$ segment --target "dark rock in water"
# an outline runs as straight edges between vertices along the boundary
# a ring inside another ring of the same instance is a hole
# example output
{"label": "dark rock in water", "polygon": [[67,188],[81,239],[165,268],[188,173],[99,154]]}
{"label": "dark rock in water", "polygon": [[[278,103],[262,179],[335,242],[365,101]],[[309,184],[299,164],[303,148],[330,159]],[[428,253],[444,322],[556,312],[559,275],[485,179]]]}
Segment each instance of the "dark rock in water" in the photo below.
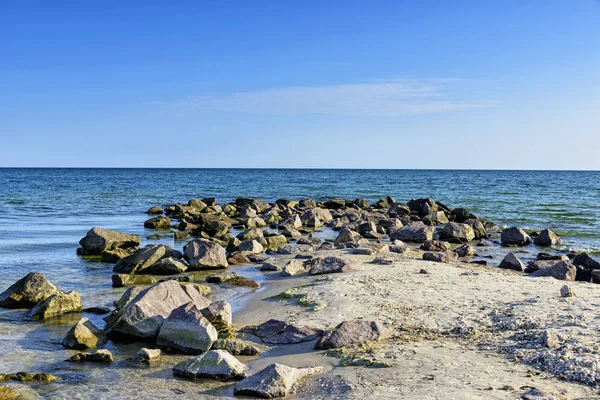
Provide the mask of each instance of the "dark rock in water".
{"label": "dark rock in water", "polygon": [[487,261],[483,260],[476,260],[472,261],[468,261],[468,263],[480,265],[485,266],[487,266]]}
{"label": "dark rock in water", "polygon": [[161,207],[155,206],[153,207],[152,207],[145,213],[152,215],[162,214],[164,211]]}
{"label": "dark rock in water", "polygon": [[466,209],[464,208],[454,208],[450,213],[449,219],[452,221],[459,223],[463,223],[468,220],[470,219],[475,220],[478,218]]}
{"label": "dark rock in water", "polygon": [[5,373],[7,374],[0,373],[0,382],[11,380],[21,382],[27,382],[50,383],[59,381],[59,377],[52,375],[48,373],[40,373],[20,372],[15,373]]}
{"label": "dark rock in water", "polygon": [[358,198],[354,200],[353,204],[360,208],[365,209],[367,209],[369,206],[369,201],[363,198]]}
{"label": "dark rock in water", "polygon": [[294,215],[284,218],[279,221],[278,225],[280,229],[284,229],[290,231],[296,229],[298,229],[302,227],[302,222],[300,218],[297,214],[294,214]]}
{"label": "dark rock in water", "polygon": [[247,368],[246,366],[225,350],[210,350],[204,354],[183,361],[173,367],[173,372],[175,375],[192,378],[199,378],[220,380],[225,381],[235,379],[242,379],[246,376],[245,372]]}
{"label": "dark rock in water", "polygon": [[164,216],[160,216],[158,217],[154,217],[149,219],[144,222],[144,227],[150,229],[159,229],[168,230],[172,228],[172,222],[168,217]]}
{"label": "dark rock in water", "polygon": [[559,280],[574,281],[576,277],[577,269],[575,265],[568,261],[561,261],[551,267],[545,268],[534,272],[529,276],[534,277],[552,277]]}
{"label": "dark rock in water", "polygon": [[190,242],[184,247],[184,258],[188,261],[190,270],[212,269],[225,268],[229,265],[228,264],[225,249],[217,243],[202,239],[198,239]]}
{"label": "dark rock in water", "polygon": [[484,224],[480,221],[475,219],[469,219],[465,221],[464,222],[464,223],[470,225],[473,230],[475,235],[475,239],[485,239],[489,237],[486,229]]}
{"label": "dark rock in water", "polygon": [[254,356],[260,354],[260,349],[257,347],[249,343],[242,340],[236,339],[218,339],[213,343],[212,350],[224,350],[235,356]]}
{"label": "dark rock in water", "polygon": [[167,247],[163,245],[149,245],[132,254],[119,260],[115,265],[112,272],[119,273],[131,274],[138,273],[147,273],[146,269],[150,267],[163,257],[164,257],[167,249]]}
{"label": "dark rock in water", "polygon": [[316,258],[311,261],[309,274],[313,275],[345,272],[351,269],[351,265],[349,261],[338,257],[328,257],[324,258]]}
{"label": "dark rock in water", "polygon": [[115,314],[110,316],[104,329],[105,333],[114,336],[125,336],[143,338],[156,338],[165,319],[177,308],[192,302],[200,309],[207,307],[211,302],[205,297],[191,284],[183,285],[173,280],[169,280],[144,289]]}
{"label": "dark rock in water", "polygon": [[68,348],[81,350],[89,348],[93,348],[103,344],[106,342],[106,335],[87,318],[81,318],[67,333],[60,344]]}
{"label": "dark rock in water", "polygon": [[448,222],[445,226],[439,235],[440,239],[455,243],[463,243],[471,241],[475,238],[475,234],[471,226],[471,225],[461,223],[453,222]]}
{"label": "dark rock in water", "polygon": [[592,272],[595,271],[581,266],[576,266],[577,270],[575,280],[577,281],[588,282],[592,282]]}
{"label": "dark rock in water", "polygon": [[262,398],[281,398],[285,397],[290,393],[300,380],[310,376],[324,371],[323,367],[299,368],[294,368],[279,364],[272,364],[259,372],[239,382],[235,385],[234,392],[234,396],[246,396]]}
{"label": "dark rock in water", "polygon": [[422,244],[420,248],[426,251],[435,251],[433,252],[450,250],[452,249],[452,245],[448,242],[435,240],[427,240]]}
{"label": "dark rock in water", "polygon": [[534,244],[540,246],[551,246],[558,245],[562,243],[562,239],[552,231],[548,229],[543,229],[540,233],[534,240]]}
{"label": "dark rock in water", "polygon": [[134,235],[126,234],[110,230],[97,227],[93,227],[79,243],[82,247],[84,255],[99,255],[105,250],[118,248],[125,249],[137,247],[141,241],[139,237]]}
{"label": "dark rock in water", "polygon": [[76,354],[65,361],[74,362],[88,362],[105,363],[109,363],[113,362],[113,357],[112,353],[108,350],[103,349],[99,350],[89,353],[80,353]]}
{"label": "dark rock in water", "polygon": [[250,254],[246,257],[253,263],[257,263],[262,262],[266,260],[266,258],[264,255],[260,254]]}
{"label": "dark rock in water", "polygon": [[135,248],[126,249],[122,249],[118,248],[116,249],[108,249],[103,251],[100,255],[100,261],[108,263],[116,263],[121,259],[126,257],[132,254],[132,250]]}
{"label": "dark rock in water", "polygon": [[600,262],[599,262],[595,260],[586,253],[581,253],[574,257],[573,261],[572,261],[574,265],[581,266],[590,269],[600,269]]}
{"label": "dark rock in water", "polygon": [[475,256],[477,252],[475,247],[472,246],[468,244],[466,244],[461,246],[454,249],[452,250],[460,257],[470,257]]}
{"label": "dark rock in water", "polygon": [[346,206],[346,201],[343,199],[333,199],[326,201],[324,204],[325,208],[329,209],[336,210],[343,208]]}
{"label": "dark rock in water", "polygon": [[423,217],[422,220],[425,224],[430,225],[438,225],[447,224],[449,221],[445,212],[443,211],[435,211]]}
{"label": "dark rock in water", "polygon": [[553,255],[546,253],[541,252],[536,256],[536,260],[540,260],[545,261],[553,260],[560,261],[564,260],[565,261],[569,260],[568,256],[562,255]]}
{"label": "dark rock in water", "polygon": [[110,308],[106,307],[101,307],[96,306],[92,307],[85,308],[81,311],[89,313],[101,315],[110,313],[112,311]]}
{"label": "dark rock in water", "polygon": [[187,354],[198,354],[207,351],[211,348],[213,343],[218,337],[218,333],[214,326],[206,319],[200,310],[194,303],[190,302],[175,309],[163,323],[160,328],[156,343],[157,345],[180,351]]}
{"label": "dark rock in water", "polygon": [[116,274],[112,275],[112,287],[120,287],[140,285],[149,285],[169,280],[173,280],[179,282],[190,282],[192,278],[190,275],[172,276],[166,277],[162,276],[148,275],[117,274]]}
{"label": "dark rock in water", "polygon": [[401,204],[393,204],[386,213],[391,217],[406,217],[410,216],[411,212],[408,206]]}
{"label": "dark rock in water", "polygon": [[252,240],[241,242],[239,246],[238,245],[239,250],[244,252],[248,254],[258,254],[263,253],[264,249],[264,248],[257,239],[253,239]]}
{"label": "dark rock in water", "polygon": [[443,263],[447,263],[456,262],[458,259],[458,255],[452,251],[444,251],[440,252],[425,252],[422,257],[424,260]]}
{"label": "dark rock in water", "polygon": [[233,286],[241,287],[258,288],[259,284],[253,280],[245,277],[241,276],[234,272],[223,272],[223,273],[211,275],[206,277],[206,282],[211,283],[226,283]]}
{"label": "dark rock in water", "polygon": [[0,307],[9,308],[31,308],[44,301],[51,296],[60,292],[43,274],[35,272],[31,272],[16,282],[4,291],[0,296]]}
{"label": "dark rock in water", "polygon": [[433,199],[429,198],[424,198],[420,199],[413,199],[409,201],[407,205],[412,212],[416,212],[419,217],[423,217],[433,212],[438,211],[439,207],[438,206]]}
{"label": "dark rock in water", "polygon": [[385,327],[379,322],[375,321],[357,320],[343,322],[330,331],[325,332],[315,346],[315,349],[330,349],[362,344],[371,341],[376,341],[388,339],[392,336],[393,332],[389,329]]}
{"label": "dark rock in water", "polygon": [[389,236],[391,240],[400,240],[406,242],[419,243],[423,243],[428,240],[432,240],[435,231],[434,227],[425,225],[421,223],[412,223],[401,228],[390,231]]}
{"label": "dark rock in water", "polygon": [[80,296],[77,292],[71,291],[66,293],[62,292],[50,296],[46,300],[32,308],[29,313],[29,317],[35,320],[42,320],[63,315],[68,313],[81,312],[82,308],[82,304]]}
{"label": "dark rock in water", "polygon": [[298,206],[301,208],[312,208],[317,207],[317,203],[312,199],[302,199],[301,201],[300,199]]}
{"label": "dark rock in water", "polygon": [[322,333],[322,331],[302,326],[298,326],[292,325],[280,320],[272,319],[254,327],[247,327],[246,330],[261,338],[262,341],[266,343],[277,344],[289,344],[305,342],[313,340],[319,337]]}
{"label": "dark rock in water", "polygon": [[203,229],[208,235],[212,237],[221,238],[225,236],[229,231],[232,225],[222,220],[213,220],[206,224],[204,224]]}
{"label": "dark rock in water", "polygon": [[501,241],[503,246],[523,246],[527,245],[531,243],[531,239],[527,233],[523,229],[516,227],[510,227],[512,228],[507,228],[502,231],[501,236]]}
{"label": "dark rock in water", "polygon": [[525,266],[521,260],[513,253],[511,252],[506,255],[502,261],[499,266],[499,268],[515,270],[515,271],[519,271],[523,272],[525,270]]}
{"label": "dark rock in water", "polygon": [[347,228],[342,228],[339,232],[339,233],[335,240],[335,244],[337,244],[351,242],[355,241],[358,235],[358,234]]}
{"label": "dark rock in water", "polygon": [[162,353],[160,349],[156,349],[142,348],[134,355],[133,360],[134,362],[148,364],[158,364],[161,360],[161,353]]}
{"label": "dark rock in water", "polygon": [[208,197],[206,198],[202,198],[204,199],[200,200],[208,206],[213,206],[217,204],[216,199],[215,197]]}
{"label": "dark rock in water", "polygon": [[262,271],[281,271],[281,266],[276,264],[272,262],[267,261],[263,263],[260,269]]}

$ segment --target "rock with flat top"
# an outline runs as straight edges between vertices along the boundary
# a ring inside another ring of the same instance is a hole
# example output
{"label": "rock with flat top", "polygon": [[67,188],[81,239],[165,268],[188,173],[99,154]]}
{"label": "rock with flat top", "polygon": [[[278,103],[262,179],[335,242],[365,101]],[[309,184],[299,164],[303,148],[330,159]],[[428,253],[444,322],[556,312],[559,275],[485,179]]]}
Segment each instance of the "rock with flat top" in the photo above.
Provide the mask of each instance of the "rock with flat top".
{"label": "rock with flat top", "polygon": [[85,255],[100,255],[104,250],[120,248],[125,249],[137,247],[141,242],[140,237],[115,231],[97,227],[93,227],[90,231],[88,231],[85,237],[81,239],[79,243],[82,247],[82,253]]}
{"label": "rock with flat top", "polygon": [[134,355],[133,360],[134,362],[146,364],[158,364],[161,360],[161,349],[156,349],[142,348]]}
{"label": "rock with flat top", "polygon": [[327,257],[323,258],[316,258],[311,261],[310,264],[311,265],[309,273],[313,275],[345,272],[351,269],[351,265],[349,261],[338,257]]}
{"label": "rock with flat top", "polygon": [[113,355],[109,350],[103,349],[92,352],[88,353],[78,353],[71,357],[65,361],[74,362],[84,362],[107,363],[113,363]]}
{"label": "rock with flat top", "polygon": [[246,396],[262,398],[281,398],[286,396],[295,390],[301,380],[307,377],[324,371],[323,367],[295,368],[276,363],[268,366],[264,369],[249,377],[239,382],[235,385],[234,392],[234,396]]}
{"label": "rock with flat top", "polygon": [[451,251],[442,251],[440,252],[424,252],[422,258],[424,260],[442,263],[450,263],[458,261],[458,256],[455,252]]}
{"label": "rock with flat top", "polygon": [[441,240],[446,240],[453,243],[465,243],[470,241],[475,238],[475,234],[471,225],[462,223],[452,222],[448,222],[445,226],[439,235]]}
{"label": "rock with flat top", "polygon": [[47,299],[51,296],[60,292],[43,274],[35,272],[31,272],[16,282],[0,294],[0,307],[9,308],[31,308]]}
{"label": "rock with flat top", "polygon": [[389,329],[385,327],[379,322],[375,321],[357,320],[343,322],[330,331],[325,332],[315,346],[315,349],[330,349],[362,344],[371,341],[378,341],[387,339],[392,336],[393,332]]}
{"label": "rock with flat top", "polygon": [[83,308],[80,296],[77,292],[73,291],[68,292],[61,292],[51,296],[41,303],[40,303],[30,310],[29,317],[35,320],[42,320],[60,316],[68,313],[81,312],[82,308]]}
{"label": "rock with flat top", "polygon": [[389,235],[391,240],[399,240],[404,242],[419,243],[423,243],[428,240],[432,240],[435,230],[436,229],[432,226],[425,225],[421,223],[412,223],[401,228],[390,231]]}
{"label": "rock with flat top", "polygon": [[517,227],[505,228],[507,229],[502,230],[501,235],[501,242],[503,246],[525,246],[531,243],[531,239],[529,235],[522,229]]}
{"label": "rock with flat top", "polygon": [[228,352],[224,350],[211,350],[203,354],[183,361],[173,367],[173,372],[175,375],[192,378],[199,378],[220,380],[225,381],[235,379],[245,379],[247,367]]}
{"label": "rock with flat top", "polygon": [[113,272],[124,274],[135,274],[148,273],[147,269],[148,269],[163,257],[164,257],[167,249],[165,245],[149,245],[132,254],[123,258],[118,261],[113,268]]}

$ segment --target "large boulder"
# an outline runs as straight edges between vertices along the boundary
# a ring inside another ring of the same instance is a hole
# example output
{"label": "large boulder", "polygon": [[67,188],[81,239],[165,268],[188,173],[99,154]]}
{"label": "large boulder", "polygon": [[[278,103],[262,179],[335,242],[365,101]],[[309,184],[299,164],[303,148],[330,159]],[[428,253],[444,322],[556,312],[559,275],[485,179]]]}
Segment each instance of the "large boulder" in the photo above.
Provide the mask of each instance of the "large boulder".
{"label": "large boulder", "polygon": [[313,275],[345,272],[351,269],[351,265],[349,261],[338,257],[326,257],[324,258],[317,258],[310,261],[311,266],[309,273]]}
{"label": "large boulder", "polygon": [[93,227],[79,242],[82,247],[82,251],[84,255],[100,255],[104,250],[120,248],[125,249],[139,246],[141,239],[137,236],[97,227]]}
{"label": "large boulder", "polygon": [[422,198],[420,199],[413,199],[409,201],[407,205],[412,212],[416,213],[419,217],[423,217],[432,213],[433,212],[438,211],[439,207],[438,206],[433,199],[429,198]]}
{"label": "large boulder", "polygon": [[262,342],[273,344],[292,344],[311,341],[319,337],[322,333],[322,331],[308,327],[289,324],[286,321],[272,319],[254,327],[248,327],[246,330],[261,338]]}
{"label": "large boulder", "polygon": [[246,377],[245,372],[247,368],[246,366],[225,350],[212,350],[201,355],[182,361],[173,367],[173,372],[175,375],[193,378],[200,378],[222,380],[242,379]]}
{"label": "large boulder", "polygon": [[503,246],[523,246],[527,245],[531,243],[531,239],[529,235],[522,229],[518,227],[507,228],[501,231],[501,241]]}
{"label": "large boulder", "polygon": [[421,223],[413,223],[392,231],[391,230],[389,235],[391,240],[399,240],[405,242],[419,243],[423,243],[428,240],[432,240],[435,230],[436,229],[432,226],[425,225]]}
{"label": "large boulder", "polygon": [[191,270],[214,269],[227,268],[228,264],[225,249],[217,243],[203,239],[198,239],[190,242],[185,246],[184,253],[184,257],[188,262],[190,271]]}
{"label": "large boulder", "polygon": [[440,239],[455,243],[463,243],[471,241],[475,238],[475,234],[472,227],[468,224],[453,222],[448,222],[445,226],[439,235]]}
{"label": "large boulder", "polygon": [[285,246],[287,243],[287,238],[283,234],[281,235],[277,235],[273,236],[265,237],[266,245],[267,248],[276,249]]}
{"label": "large boulder", "polygon": [[211,348],[213,343],[218,337],[218,333],[214,326],[206,319],[200,310],[194,303],[190,302],[175,309],[164,322],[160,328],[156,344],[160,346],[190,354],[198,354],[207,351]]}
{"label": "large boulder", "polygon": [[238,246],[239,250],[245,252],[255,254],[260,254],[264,252],[264,247],[262,246],[258,240],[255,239],[243,242]]}
{"label": "large boulder", "polygon": [[68,292],[62,292],[54,294],[41,303],[32,308],[29,313],[30,318],[37,320],[42,320],[63,315],[68,313],[81,312],[82,308],[82,304],[80,296],[77,292],[73,291]]}
{"label": "large boulder", "polygon": [[154,217],[149,219],[144,222],[144,227],[150,229],[157,229],[168,230],[172,228],[172,222],[168,217],[164,216],[157,216],[159,217]]}
{"label": "large boulder", "polygon": [[280,364],[271,364],[259,372],[235,384],[234,393],[235,396],[246,396],[262,398],[282,398],[287,396],[298,384],[300,380],[314,374],[320,373],[324,371],[323,367],[295,368]]}
{"label": "large boulder", "polygon": [[575,256],[572,261],[574,265],[583,267],[587,269],[595,270],[596,269],[600,269],[600,262],[597,261],[591,257],[586,253],[582,253]]}
{"label": "large boulder", "polygon": [[87,318],[83,317],[67,332],[61,343],[68,348],[81,350],[89,348],[93,348],[103,344],[106,340],[106,335]]}
{"label": "large boulder", "polygon": [[24,277],[17,281],[3,292],[0,296],[0,307],[9,308],[31,308],[45,300],[52,295],[60,292],[50,281],[45,278],[43,274],[35,272],[31,272]]}
{"label": "large boulder", "polygon": [[191,284],[181,284],[173,280],[169,280],[150,287],[143,290],[127,303],[115,314],[109,318],[104,329],[105,333],[114,336],[125,336],[143,338],[155,338],[164,322],[177,307],[193,302],[199,310],[206,307],[212,303],[205,297]]}
{"label": "large boulder", "polygon": [[559,280],[571,281],[575,281],[577,272],[577,267],[568,261],[561,261],[548,268],[541,269],[530,274],[531,277],[552,277]]}
{"label": "large boulder", "polygon": [[304,212],[300,218],[303,224],[304,225],[310,227],[319,227],[327,224],[331,222],[333,218],[330,211],[326,209],[318,208],[311,208]]}
{"label": "large boulder", "polygon": [[119,260],[113,268],[113,272],[118,273],[130,274],[149,273],[145,270],[150,267],[163,257],[164,257],[167,249],[165,245],[149,245],[132,254]]}
{"label": "large boulder", "polygon": [[314,349],[330,349],[362,344],[371,341],[375,341],[384,340],[392,336],[393,332],[389,329],[383,326],[380,322],[363,320],[352,320],[343,322],[331,330],[326,332],[316,344]]}
{"label": "large boulder", "polygon": [[149,267],[147,272],[151,274],[158,275],[173,275],[182,273],[187,271],[187,265],[178,259],[174,257],[163,257],[155,263]]}
{"label": "large boulder", "polygon": [[519,271],[521,271],[521,272],[525,270],[525,266],[523,262],[513,253],[512,252],[507,254],[499,265],[499,268],[508,269]]}
{"label": "large boulder", "polygon": [[339,233],[335,240],[335,245],[344,243],[353,242],[357,239],[358,235],[353,231],[347,228],[342,228],[339,232]]}
{"label": "large boulder", "polygon": [[562,242],[561,238],[555,233],[551,230],[547,229],[543,229],[539,234],[534,240],[534,244],[540,246],[552,246],[561,244]]}

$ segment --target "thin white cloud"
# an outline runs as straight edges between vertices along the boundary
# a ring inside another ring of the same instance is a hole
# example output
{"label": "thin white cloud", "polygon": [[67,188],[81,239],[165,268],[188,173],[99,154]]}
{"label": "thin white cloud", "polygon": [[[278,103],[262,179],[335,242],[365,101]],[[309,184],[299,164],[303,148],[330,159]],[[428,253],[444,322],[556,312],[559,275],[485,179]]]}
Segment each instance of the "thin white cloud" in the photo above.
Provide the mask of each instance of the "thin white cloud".
{"label": "thin white cloud", "polygon": [[237,92],[226,94],[206,94],[187,98],[172,105],[180,111],[184,109],[205,112],[220,112],[268,115],[302,115],[315,114],[345,116],[369,116],[392,117],[421,114],[445,112],[491,106],[491,102],[461,100],[454,94],[449,94],[451,88],[454,92],[461,80],[449,79],[438,79],[434,80],[410,80],[325,86],[305,86],[278,88],[257,91]]}

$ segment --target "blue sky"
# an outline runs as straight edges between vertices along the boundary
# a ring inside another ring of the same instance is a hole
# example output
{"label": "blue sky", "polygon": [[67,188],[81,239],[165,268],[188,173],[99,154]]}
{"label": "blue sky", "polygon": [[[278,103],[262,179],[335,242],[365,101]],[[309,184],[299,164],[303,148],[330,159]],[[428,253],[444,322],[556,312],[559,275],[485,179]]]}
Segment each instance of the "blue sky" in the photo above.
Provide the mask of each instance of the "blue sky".
{"label": "blue sky", "polygon": [[0,166],[247,167],[557,169],[600,169],[600,3],[594,0],[400,1],[112,1],[31,1],[0,3]]}

